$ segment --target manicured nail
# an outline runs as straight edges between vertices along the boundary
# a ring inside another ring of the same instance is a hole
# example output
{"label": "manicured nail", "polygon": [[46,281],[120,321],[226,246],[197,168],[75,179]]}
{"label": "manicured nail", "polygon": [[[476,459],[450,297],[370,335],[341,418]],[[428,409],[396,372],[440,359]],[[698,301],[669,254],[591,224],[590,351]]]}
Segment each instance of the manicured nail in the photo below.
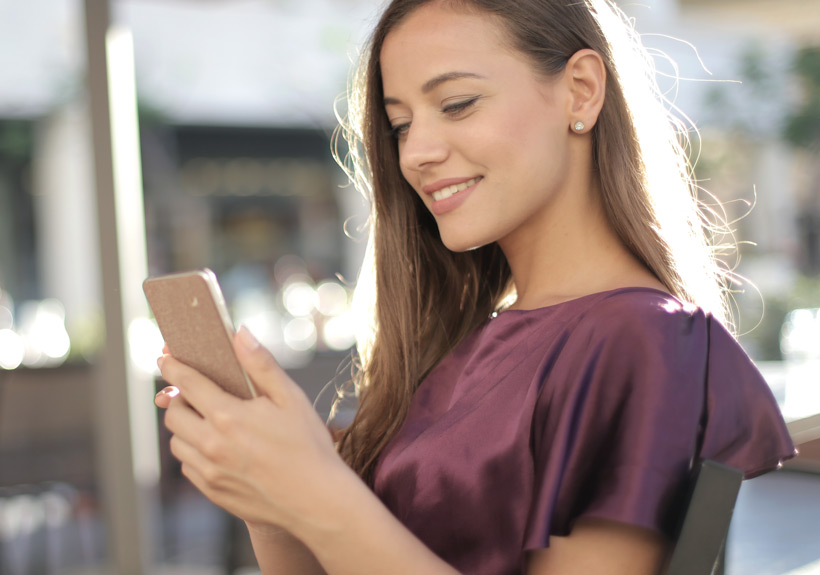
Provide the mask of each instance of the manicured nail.
{"label": "manicured nail", "polygon": [[164,388],[156,395],[167,395],[171,397],[175,397],[179,394],[179,390],[177,387],[173,386],[168,386]]}
{"label": "manicured nail", "polygon": [[255,351],[260,345],[258,341],[248,329],[243,325],[238,331],[239,338],[240,342],[246,350],[251,351]]}

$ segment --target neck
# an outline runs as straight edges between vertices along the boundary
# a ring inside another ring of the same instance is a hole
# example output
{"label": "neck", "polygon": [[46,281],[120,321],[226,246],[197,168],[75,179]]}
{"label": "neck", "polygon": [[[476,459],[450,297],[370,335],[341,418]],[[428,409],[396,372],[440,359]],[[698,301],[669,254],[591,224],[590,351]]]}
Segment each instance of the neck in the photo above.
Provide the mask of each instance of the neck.
{"label": "neck", "polygon": [[639,286],[666,289],[655,277],[626,247],[609,224],[601,200],[600,187],[596,178],[590,177],[589,185],[560,196],[555,207],[498,243],[509,261],[518,297],[512,309],[530,309],[551,305],[593,293],[624,287]]}

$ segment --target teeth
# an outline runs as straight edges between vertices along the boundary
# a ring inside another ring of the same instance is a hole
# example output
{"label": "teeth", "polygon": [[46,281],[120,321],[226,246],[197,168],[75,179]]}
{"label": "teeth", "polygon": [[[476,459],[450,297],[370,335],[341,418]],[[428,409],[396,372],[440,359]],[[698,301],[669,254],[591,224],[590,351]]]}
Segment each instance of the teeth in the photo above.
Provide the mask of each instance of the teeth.
{"label": "teeth", "polygon": [[482,177],[477,177],[465,182],[443,188],[433,193],[432,195],[435,201],[440,201],[447,198],[476,184]]}

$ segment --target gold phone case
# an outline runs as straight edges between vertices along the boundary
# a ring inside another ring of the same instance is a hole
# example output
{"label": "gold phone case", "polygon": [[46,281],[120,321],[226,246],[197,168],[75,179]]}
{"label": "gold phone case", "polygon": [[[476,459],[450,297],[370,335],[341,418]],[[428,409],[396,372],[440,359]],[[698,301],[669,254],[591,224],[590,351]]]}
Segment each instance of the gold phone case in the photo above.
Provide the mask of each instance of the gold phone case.
{"label": "gold phone case", "polygon": [[210,269],[205,269],[148,278],[143,283],[143,289],[161,332],[172,355],[182,362],[192,367],[215,382],[227,391],[241,398],[248,399],[258,396],[254,386],[234,355],[232,344],[234,329],[215,275]]}

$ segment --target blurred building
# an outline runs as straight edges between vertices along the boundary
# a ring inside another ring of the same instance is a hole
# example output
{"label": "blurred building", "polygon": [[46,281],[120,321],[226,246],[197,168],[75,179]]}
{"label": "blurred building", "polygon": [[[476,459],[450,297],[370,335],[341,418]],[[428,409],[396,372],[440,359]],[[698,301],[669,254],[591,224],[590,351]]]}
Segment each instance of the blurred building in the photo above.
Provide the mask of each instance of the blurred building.
{"label": "blurred building", "polygon": [[[208,265],[222,276],[236,266],[257,268],[253,274],[272,274],[275,260],[290,253],[302,257],[316,281],[340,276],[353,283],[363,243],[346,241],[340,223],[352,218],[351,231],[365,222],[366,205],[346,183],[330,153],[335,101],[344,91],[358,41],[374,9],[371,2],[144,2],[138,1],[113,2],[113,19],[133,32],[141,119],[144,188],[148,231],[149,271],[159,273]],[[0,287],[13,302],[54,297],[63,304],[69,333],[92,329],[99,297],[89,134],[83,79],[83,47],[82,4],[77,0],[41,0],[22,4],[0,2],[0,31],[10,47],[0,61],[0,70],[8,81],[0,91],[0,204],[9,225],[2,226],[7,239],[0,253]]]}
{"label": "blurred building", "polygon": [[[363,247],[366,202],[347,184],[331,153],[336,99],[344,92],[357,45],[375,10],[372,3],[361,1],[111,2],[113,23],[132,31],[140,116],[142,174],[148,266],[151,275],[208,266],[218,273],[237,322],[248,324],[273,351],[326,415],[335,394],[325,384],[344,380],[352,338],[346,314]],[[85,83],[85,33],[81,0],[39,0],[23,3],[0,0],[0,73],[5,79],[0,91],[0,520],[0,574],[85,572],[104,565],[109,528],[103,520],[93,379],[103,334],[101,271],[89,105]],[[167,451],[167,437],[162,443],[161,517],[154,519],[167,535],[154,543],[158,563],[233,570],[247,561],[246,536],[227,516],[188,491]],[[159,348],[150,324],[135,323],[129,329],[131,360],[151,373]]]}

